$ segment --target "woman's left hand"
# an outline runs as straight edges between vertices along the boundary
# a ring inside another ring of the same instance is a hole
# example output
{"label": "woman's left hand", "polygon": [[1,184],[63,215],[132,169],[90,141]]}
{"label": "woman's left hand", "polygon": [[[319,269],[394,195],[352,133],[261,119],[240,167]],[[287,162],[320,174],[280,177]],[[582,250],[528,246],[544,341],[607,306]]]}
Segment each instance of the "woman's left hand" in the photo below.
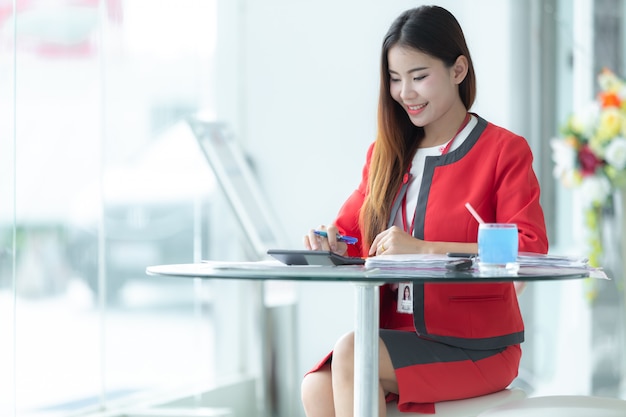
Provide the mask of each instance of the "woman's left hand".
{"label": "woman's left hand", "polygon": [[429,252],[426,242],[418,239],[412,236],[397,226],[392,226],[392,227],[378,234],[370,247],[369,256],[385,254],[425,253]]}

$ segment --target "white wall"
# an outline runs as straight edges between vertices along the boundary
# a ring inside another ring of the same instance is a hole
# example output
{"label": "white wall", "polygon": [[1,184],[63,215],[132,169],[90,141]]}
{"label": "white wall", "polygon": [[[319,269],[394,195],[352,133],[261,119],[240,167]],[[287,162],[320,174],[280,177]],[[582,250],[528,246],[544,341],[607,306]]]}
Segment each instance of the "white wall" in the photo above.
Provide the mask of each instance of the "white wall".
{"label": "white wall", "polygon": [[[309,228],[331,222],[343,201],[358,184],[367,147],[375,138],[380,48],[382,39],[393,19],[406,9],[427,3],[413,1],[337,0],[306,1],[302,0],[226,0],[219,3],[222,16],[237,17],[237,22],[218,29],[218,98],[217,115],[233,124],[241,140],[252,156],[265,193],[283,223],[293,247],[300,248],[302,237]],[[477,70],[478,94],[474,110],[490,121],[515,130],[515,117],[511,110],[525,88],[512,80],[518,54],[511,47],[515,36],[510,25],[515,7],[521,7],[519,0],[450,0],[436,2],[452,11],[463,26]],[[353,294],[351,284],[300,284],[298,328],[299,334],[299,373],[303,373],[331,347],[339,335],[353,328]],[[223,39],[230,40],[225,48]]]}
{"label": "white wall", "polygon": [[[228,18],[228,27],[220,27],[217,70],[218,116],[232,123],[240,139],[251,154],[268,198],[279,214],[294,246],[300,245],[302,235],[310,228],[333,219],[339,206],[358,183],[366,149],[375,136],[380,47],[382,39],[392,20],[403,10],[424,3],[404,0],[391,2],[345,0],[340,2],[325,0],[313,2],[288,0],[230,1],[220,3],[220,12]],[[512,1],[490,0],[460,1],[449,0],[437,2],[455,14],[463,26],[476,66],[479,88],[474,110],[495,123],[509,127],[513,124],[510,109],[519,96],[511,79],[511,71],[515,66],[515,51],[511,51],[510,12]]]}

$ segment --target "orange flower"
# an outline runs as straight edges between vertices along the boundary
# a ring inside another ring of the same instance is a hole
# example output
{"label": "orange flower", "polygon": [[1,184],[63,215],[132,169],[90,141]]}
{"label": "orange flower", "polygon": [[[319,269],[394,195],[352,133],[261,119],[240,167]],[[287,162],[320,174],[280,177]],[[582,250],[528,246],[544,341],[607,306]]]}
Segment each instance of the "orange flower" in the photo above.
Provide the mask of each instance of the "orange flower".
{"label": "orange flower", "polygon": [[621,105],[621,101],[617,94],[614,92],[607,91],[609,92],[601,92],[597,95],[600,102],[602,108],[614,107],[619,108]]}

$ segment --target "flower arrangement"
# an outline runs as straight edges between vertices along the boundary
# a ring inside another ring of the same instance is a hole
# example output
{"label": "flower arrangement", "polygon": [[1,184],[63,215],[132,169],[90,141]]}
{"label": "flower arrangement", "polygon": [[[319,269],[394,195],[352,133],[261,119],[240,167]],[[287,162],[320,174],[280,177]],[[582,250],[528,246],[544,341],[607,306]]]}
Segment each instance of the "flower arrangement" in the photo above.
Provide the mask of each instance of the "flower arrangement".
{"label": "flower arrangement", "polygon": [[602,211],[612,203],[612,197],[615,191],[626,187],[626,83],[607,68],[597,76],[600,89],[596,99],[583,109],[571,115],[561,130],[561,136],[551,140],[554,164],[554,175],[567,188],[579,188],[585,215],[586,226],[589,232],[589,263],[593,266],[599,266],[599,259],[602,253],[600,226]]}

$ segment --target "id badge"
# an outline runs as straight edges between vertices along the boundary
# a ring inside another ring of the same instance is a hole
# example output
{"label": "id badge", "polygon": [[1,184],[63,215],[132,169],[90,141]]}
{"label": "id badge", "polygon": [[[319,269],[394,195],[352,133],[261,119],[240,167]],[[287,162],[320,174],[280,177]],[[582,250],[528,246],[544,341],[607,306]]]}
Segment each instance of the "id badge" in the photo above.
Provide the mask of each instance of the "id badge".
{"label": "id badge", "polygon": [[398,313],[413,314],[413,289],[412,282],[404,282],[399,284],[398,290],[397,311]]}

